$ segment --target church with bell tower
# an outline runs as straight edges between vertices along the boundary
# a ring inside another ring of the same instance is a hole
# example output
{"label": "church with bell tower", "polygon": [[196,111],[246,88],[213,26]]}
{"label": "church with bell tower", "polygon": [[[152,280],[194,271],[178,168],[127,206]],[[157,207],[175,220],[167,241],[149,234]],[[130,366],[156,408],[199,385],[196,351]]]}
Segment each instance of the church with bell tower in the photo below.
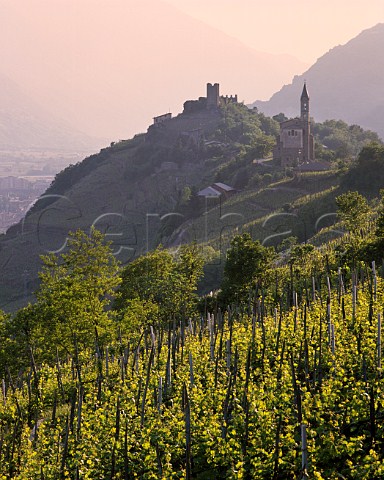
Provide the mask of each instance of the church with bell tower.
{"label": "church with bell tower", "polygon": [[273,152],[273,159],[282,166],[292,166],[296,167],[302,164],[307,164],[314,161],[314,140],[311,131],[310,119],[309,100],[306,84],[304,85],[300,100],[300,118],[289,119],[280,123],[280,134]]}

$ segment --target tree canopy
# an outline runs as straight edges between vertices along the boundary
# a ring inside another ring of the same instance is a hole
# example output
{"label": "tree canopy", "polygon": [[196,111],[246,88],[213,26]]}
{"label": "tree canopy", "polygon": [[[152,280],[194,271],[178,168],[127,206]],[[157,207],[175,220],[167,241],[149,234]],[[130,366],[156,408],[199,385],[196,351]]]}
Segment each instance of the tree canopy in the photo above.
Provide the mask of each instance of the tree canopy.
{"label": "tree canopy", "polygon": [[350,191],[337,197],[336,202],[338,209],[337,213],[340,220],[348,231],[354,233],[361,229],[368,221],[368,216],[369,208],[367,200],[362,195],[355,191]]}
{"label": "tree canopy", "polygon": [[357,190],[361,193],[363,193],[371,198],[379,195],[380,190],[384,183],[384,146],[378,142],[371,142],[362,148],[358,156],[356,164],[348,171],[343,180],[343,186],[349,190]]}
{"label": "tree canopy", "polygon": [[194,244],[181,246],[179,251],[175,256],[160,246],[156,250],[138,258],[125,267],[122,273],[122,282],[119,292],[119,297],[115,303],[115,308],[120,311],[126,310],[134,299],[153,306],[149,309],[153,315],[154,310],[153,305],[157,305],[158,322],[162,323],[172,320],[175,316],[182,315],[186,316],[190,315],[197,300],[197,283],[203,271],[203,260]]}
{"label": "tree canopy", "polygon": [[274,256],[273,249],[262,246],[258,240],[254,241],[248,232],[234,237],[228,250],[226,256],[226,261],[224,269],[224,275],[221,294],[222,301],[228,304],[234,302],[240,302],[246,299],[249,293],[249,289],[255,287],[260,284],[262,279],[266,274],[271,265],[271,262]]}
{"label": "tree canopy", "polygon": [[119,266],[108,244],[104,243],[104,237],[98,230],[92,229],[89,235],[80,230],[69,235],[68,245],[68,251],[59,255],[50,254],[42,257],[44,265],[40,275],[41,284],[37,296],[38,300],[37,304],[44,319],[41,325],[43,334],[55,344],[66,350],[71,351],[75,337],[78,343],[86,345],[101,341],[107,336],[111,322],[111,315],[108,307],[121,280],[119,274]]}

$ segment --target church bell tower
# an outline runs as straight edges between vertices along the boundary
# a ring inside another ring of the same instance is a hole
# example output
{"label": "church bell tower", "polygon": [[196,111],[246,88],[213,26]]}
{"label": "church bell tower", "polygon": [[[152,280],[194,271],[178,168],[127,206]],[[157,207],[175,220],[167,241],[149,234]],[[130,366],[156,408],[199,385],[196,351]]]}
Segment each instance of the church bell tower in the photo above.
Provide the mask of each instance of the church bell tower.
{"label": "church bell tower", "polygon": [[307,122],[309,122],[309,97],[306,86],[306,83],[304,83],[303,89],[301,97],[301,117],[302,121]]}
{"label": "church bell tower", "polygon": [[311,137],[310,127],[309,104],[309,97],[306,86],[306,83],[304,83],[303,89],[301,97],[301,118],[303,130],[303,153],[302,157],[304,162],[308,162],[312,160],[311,155],[310,137]]}

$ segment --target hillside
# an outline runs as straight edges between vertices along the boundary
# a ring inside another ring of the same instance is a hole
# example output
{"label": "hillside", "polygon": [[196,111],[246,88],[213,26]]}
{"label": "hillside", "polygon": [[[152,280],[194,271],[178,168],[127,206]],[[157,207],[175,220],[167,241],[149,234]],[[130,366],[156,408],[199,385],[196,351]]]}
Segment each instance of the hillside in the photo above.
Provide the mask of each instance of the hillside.
{"label": "hillside", "polygon": [[[254,237],[273,245],[281,242],[289,232],[304,240],[317,232],[317,220],[321,215],[335,212],[334,199],[337,193],[348,187],[339,185],[345,171],[336,162],[339,157],[334,153],[334,171],[297,175],[273,165],[268,161],[257,161],[270,153],[278,130],[277,122],[240,104],[231,103],[218,110],[200,110],[184,113],[160,125],[150,127],[147,134],[136,135],[133,139],[116,143],[79,163],[68,167],[57,175],[52,185],[19,225],[10,228],[5,236],[0,237],[0,265],[2,273],[0,296],[1,309],[12,310],[32,300],[37,286],[37,273],[41,265],[39,255],[49,252],[60,252],[65,248],[68,231],[79,229],[89,231],[92,225],[104,232],[113,243],[117,259],[123,264],[160,244],[171,246],[194,240],[209,249],[212,259],[211,280],[201,287],[203,291],[217,287],[222,269],[222,257],[229,242],[235,232],[243,229],[251,231]],[[319,129],[320,143],[333,142],[333,149],[351,141],[356,154],[366,142],[376,138],[369,132],[350,130],[346,124]],[[237,194],[227,200],[201,199],[195,194],[215,182],[223,182],[237,189]],[[353,154],[343,148],[348,159]],[[195,142],[196,130],[201,138]],[[375,189],[371,195],[377,195],[379,187]],[[328,225],[330,217],[321,226]],[[330,156],[331,147],[325,153]]]}
{"label": "hillside", "polygon": [[289,116],[296,116],[296,105],[304,80],[306,80],[310,90],[317,93],[311,97],[311,109],[316,121],[323,121],[327,119],[341,119],[351,124],[357,124],[378,132],[380,136],[384,138],[384,129],[382,119],[384,115],[384,92],[382,86],[384,82],[384,60],[381,53],[384,47],[384,24],[379,24],[374,27],[364,31],[346,44],[334,48],[320,58],[314,65],[301,75],[295,76],[291,84],[286,85],[272,96],[269,101],[256,101],[251,105],[268,115],[275,115],[282,112]]}

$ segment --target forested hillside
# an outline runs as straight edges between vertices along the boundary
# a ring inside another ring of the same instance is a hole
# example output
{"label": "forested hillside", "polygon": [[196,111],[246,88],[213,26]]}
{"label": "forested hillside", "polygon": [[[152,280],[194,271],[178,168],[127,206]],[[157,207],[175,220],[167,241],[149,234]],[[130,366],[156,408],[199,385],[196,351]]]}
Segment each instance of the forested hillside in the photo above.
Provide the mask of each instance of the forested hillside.
{"label": "forested hillside", "polygon": [[[151,127],[146,134],[137,135],[132,139],[118,142],[77,164],[70,166],[58,174],[50,188],[36,203],[20,224],[9,229],[6,235],[0,237],[0,264],[3,282],[0,291],[0,307],[8,311],[13,311],[35,299],[34,293],[38,288],[38,272],[42,266],[38,255],[60,251],[65,247],[69,231],[79,229],[89,232],[92,224],[114,241],[113,249],[119,261],[125,264],[140,255],[161,244],[167,247],[194,241],[207,246],[212,260],[211,281],[203,282],[201,291],[205,292],[218,287],[225,252],[234,234],[240,230],[249,231],[262,242],[268,237],[289,230],[302,241],[317,233],[317,221],[322,215],[335,212],[334,196],[343,192],[342,180],[365,144],[379,139],[375,133],[338,121],[331,121],[314,125],[318,159],[330,161],[331,170],[324,172],[309,172],[301,174],[272,163],[270,155],[278,132],[278,119],[272,119],[241,104],[224,104],[217,112],[183,113],[160,128]],[[236,195],[219,201],[212,199],[201,199],[196,193],[215,182],[222,182],[236,189]],[[201,130],[199,143],[185,133]],[[276,245],[285,237],[280,235],[268,244]],[[288,226],[281,225],[282,212],[286,213],[284,221]]]}

